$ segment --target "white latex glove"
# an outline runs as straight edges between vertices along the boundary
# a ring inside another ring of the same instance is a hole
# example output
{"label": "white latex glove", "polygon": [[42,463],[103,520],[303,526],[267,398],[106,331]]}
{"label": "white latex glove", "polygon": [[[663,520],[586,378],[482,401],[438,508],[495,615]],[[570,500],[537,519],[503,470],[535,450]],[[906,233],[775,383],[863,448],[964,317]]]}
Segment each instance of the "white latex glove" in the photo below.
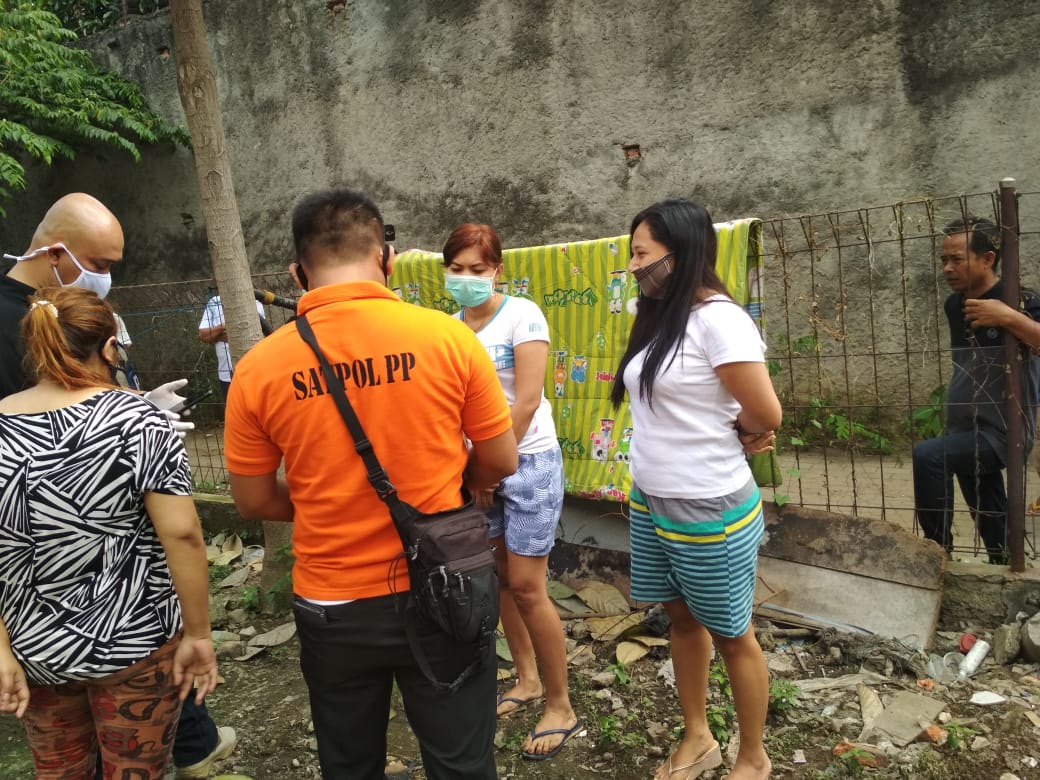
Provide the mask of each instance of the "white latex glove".
{"label": "white latex glove", "polygon": [[188,379],[185,378],[172,381],[159,386],[145,393],[143,397],[151,402],[161,410],[170,410],[185,401],[185,397],[177,394],[176,391],[187,385]]}
{"label": "white latex glove", "polygon": [[166,416],[175,432],[183,441],[186,437],[187,433],[195,429],[194,422],[183,420],[181,415],[170,410],[164,409],[160,409],[161,413]]}

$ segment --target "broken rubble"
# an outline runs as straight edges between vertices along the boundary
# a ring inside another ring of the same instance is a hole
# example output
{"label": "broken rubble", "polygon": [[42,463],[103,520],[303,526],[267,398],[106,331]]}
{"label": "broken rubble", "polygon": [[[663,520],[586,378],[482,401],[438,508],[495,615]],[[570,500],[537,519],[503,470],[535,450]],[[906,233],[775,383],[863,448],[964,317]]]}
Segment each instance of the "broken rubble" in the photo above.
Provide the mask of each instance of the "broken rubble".
{"label": "broken rubble", "polygon": [[994,631],[992,643],[993,647],[993,660],[1001,666],[1012,662],[1018,657],[1021,647],[1021,637],[1022,629],[1018,623],[1002,625]]}
{"label": "broken rubble", "polygon": [[863,723],[863,727],[859,737],[860,741],[864,740],[872,730],[875,723],[884,710],[880,697],[869,687],[861,683],[857,687],[857,691]]}
{"label": "broken rubble", "polygon": [[803,693],[808,693],[837,688],[854,688],[862,683],[880,684],[889,680],[884,676],[866,670],[858,673],[845,675],[835,678],[813,678],[796,680],[792,683]]}
{"label": "broken rubble", "polygon": [[931,724],[945,707],[944,703],[930,697],[908,692],[903,691],[895,693],[887,703],[883,712],[878,716],[873,725],[875,731],[887,735],[896,746],[903,747],[915,741],[926,727]]}
{"label": "broken rubble", "polygon": [[855,743],[843,740],[832,748],[832,754],[837,757],[847,756],[849,761],[853,761],[861,767],[867,767],[874,768],[887,766],[889,762],[888,756],[877,746],[860,742]]}
{"label": "broken rubble", "polygon": [[676,687],[674,666],[673,659],[670,657],[660,665],[656,676],[664,680],[666,684],[673,688]]}
{"label": "broken rubble", "polygon": [[237,640],[231,640],[219,644],[216,648],[216,655],[218,659],[236,659],[246,652],[247,647],[245,642]]}
{"label": "broken rubble", "polygon": [[1020,631],[1021,650],[1022,656],[1034,663],[1040,663],[1040,613],[1037,613],[1023,624]]}

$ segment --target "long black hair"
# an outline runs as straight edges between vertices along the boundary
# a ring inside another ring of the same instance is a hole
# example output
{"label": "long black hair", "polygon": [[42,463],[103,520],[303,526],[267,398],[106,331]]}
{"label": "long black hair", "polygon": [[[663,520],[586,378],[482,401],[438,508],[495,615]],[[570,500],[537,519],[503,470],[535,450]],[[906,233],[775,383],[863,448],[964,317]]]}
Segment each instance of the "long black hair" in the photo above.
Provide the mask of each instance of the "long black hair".
{"label": "long black hair", "polygon": [[666,247],[674,255],[674,267],[663,298],[659,300],[640,295],[637,312],[626,349],[617,370],[610,397],[615,410],[623,402],[625,393],[624,372],[631,359],[642,350],[647,349],[639,381],[640,395],[652,406],[653,385],[658,374],[670,364],[682,346],[691,309],[698,301],[698,291],[704,288],[729,295],[716,271],[717,241],[710,213],[700,204],[682,198],[671,198],[656,203],[637,214],[631,222],[630,238],[640,224],[646,223],[652,238]]}

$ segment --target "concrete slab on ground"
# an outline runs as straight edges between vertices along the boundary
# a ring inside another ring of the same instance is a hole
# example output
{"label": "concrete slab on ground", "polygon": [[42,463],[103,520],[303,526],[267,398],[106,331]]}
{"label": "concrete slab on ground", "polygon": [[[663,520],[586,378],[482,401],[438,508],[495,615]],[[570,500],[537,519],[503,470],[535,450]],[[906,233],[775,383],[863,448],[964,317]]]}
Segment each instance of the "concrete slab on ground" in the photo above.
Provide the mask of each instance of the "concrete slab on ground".
{"label": "concrete slab on ground", "polygon": [[760,549],[755,599],[758,614],[807,626],[828,627],[895,638],[921,650],[929,648],[938,623],[946,558],[940,547],[886,521],[818,511],[789,505],[778,510],[769,507],[766,513],[766,534]]}

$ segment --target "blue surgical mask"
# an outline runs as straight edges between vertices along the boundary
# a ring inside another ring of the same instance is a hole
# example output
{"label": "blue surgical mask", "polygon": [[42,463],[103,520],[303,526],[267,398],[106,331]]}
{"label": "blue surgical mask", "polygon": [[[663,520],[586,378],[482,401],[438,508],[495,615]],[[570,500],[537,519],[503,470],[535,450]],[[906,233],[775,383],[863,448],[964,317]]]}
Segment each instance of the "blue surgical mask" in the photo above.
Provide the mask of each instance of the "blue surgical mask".
{"label": "blue surgical mask", "polygon": [[111,288],[111,277],[109,273],[99,273],[91,271],[85,268],[64,244],[58,243],[39,248],[26,255],[20,256],[5,254],[3,258],[19,261],[27,260],[44,253],[49,252],[56,248],[63,250],[81,273],[71,284],[63,283],[56,267],[52,269],[58,284],[63,287],[70,286],[78,287],[95,292],[102,299],[106,297]]}
{"label": "blue surgical mask", "polygon": [[446,288],[450,296],[463,307],[469,308],[478,306],[486,302],[491,296],[494,290],[494,277],[446,274],[445,279]]}

